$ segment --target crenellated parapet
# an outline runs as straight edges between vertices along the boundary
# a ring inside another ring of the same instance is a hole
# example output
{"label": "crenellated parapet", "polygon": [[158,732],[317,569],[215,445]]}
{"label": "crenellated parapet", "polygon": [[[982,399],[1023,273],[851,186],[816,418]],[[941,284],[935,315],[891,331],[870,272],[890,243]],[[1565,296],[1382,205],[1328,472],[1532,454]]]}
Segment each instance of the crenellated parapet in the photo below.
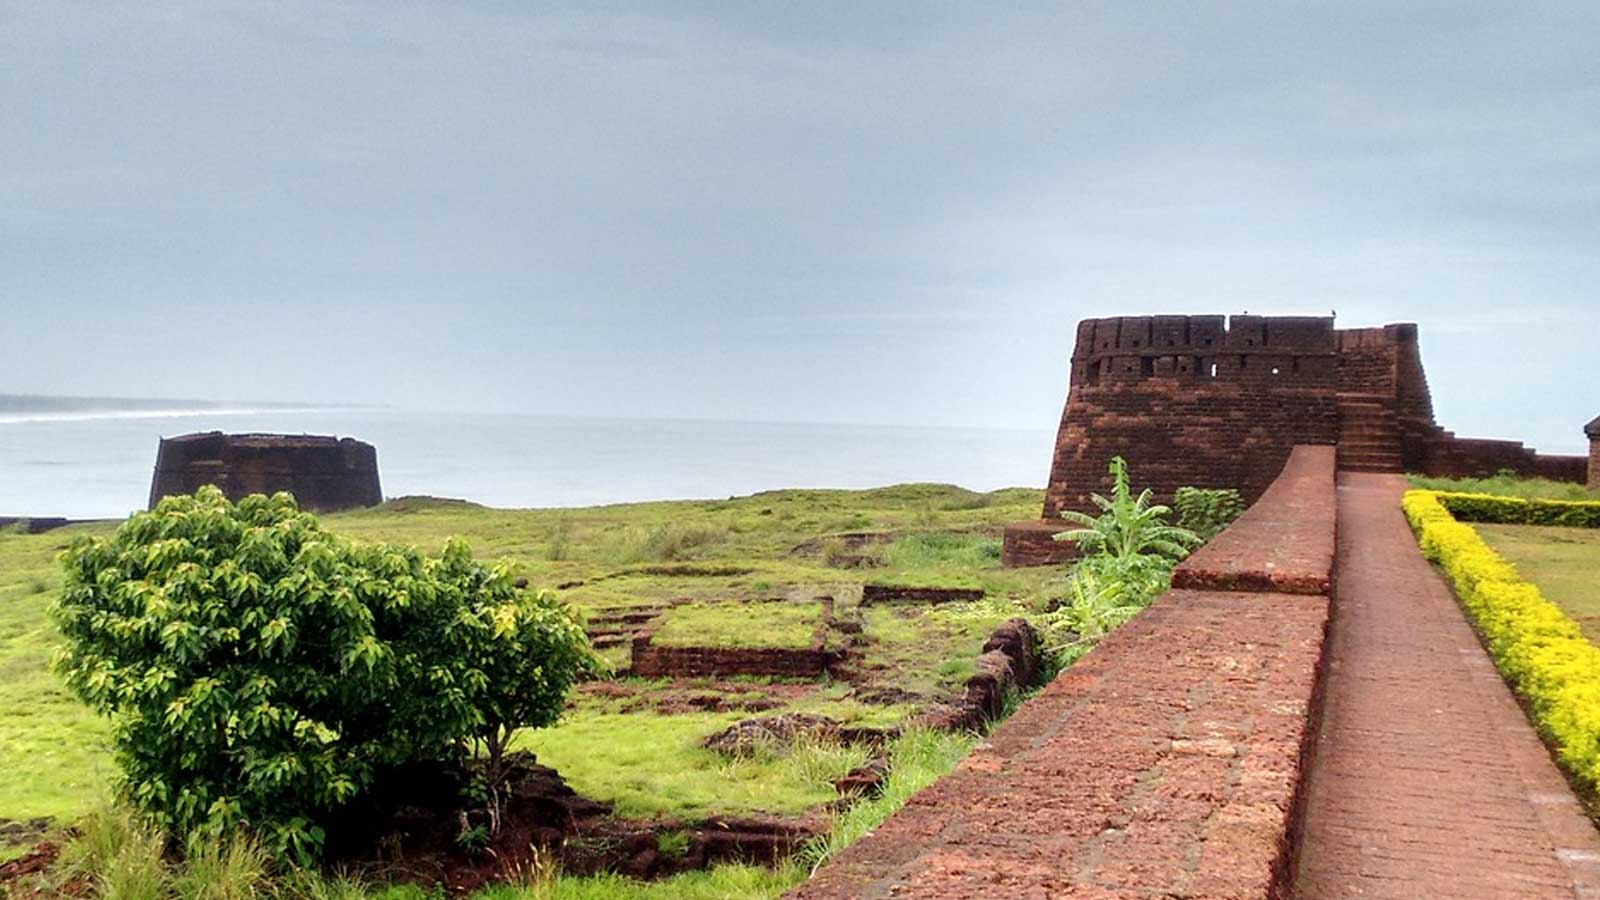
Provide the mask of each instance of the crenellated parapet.
{"label": "crenellated parapet", "polygon": [[1089,319],[1079,323],[1072,361],[1072,385],[1093,386],[1109,382],[1161,377],[1257,382],[1292,381],[1304,384],[1327,384],[1336,376],[1337,346],[1331,317],[1273,317],[1240,315],[1229,318],[1222,316],[1150,316]]}
{"label": "crenellated parapet", "polygon": [[1338,439],[1337,345],[1332,318],[1241,316],[1149,316],[1090,319],[1079,323],[1068,400],[1060,424],[1044,509],[1045,518],[1055,518],[1063,509],[1090,510],[1089,494],[1107,489],[1106,461],[1119,454],[1128,460],[1142,486],[1149,486],[1165,499],[1183,485],[1238,488],[1252,501],[1275,477],[1295,444],[1334,444]]}

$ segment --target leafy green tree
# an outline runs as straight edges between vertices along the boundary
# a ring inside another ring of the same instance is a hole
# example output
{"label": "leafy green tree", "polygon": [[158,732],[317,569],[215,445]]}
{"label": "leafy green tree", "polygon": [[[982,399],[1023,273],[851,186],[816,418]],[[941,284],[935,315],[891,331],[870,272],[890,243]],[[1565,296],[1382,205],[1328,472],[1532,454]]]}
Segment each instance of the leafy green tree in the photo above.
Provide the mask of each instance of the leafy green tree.
{"label": "leafy green tree", "polygon": [[1126,461],[1118,455],[1110,460],[1109,471],[1113,480],[1113,494],[1109,499],[1097,493],[1091,495],[1091,500],[1100,510],[1098,517],[1074,511],[1062,511],[1063,518],[1081,527],[1053,535],[1056,541],[1075,541],[1085,554],[1103,554],[1123,559],[1153,554],[1171,559],[1180,559],[1201,542],[1199,536],[1186,529],[1166,524],[1165,518],[1171,511],[1167,506],[1153,503],[1153,492],[1146,488],[1136,496],[1131,493]]}
{"label": "leafy green tree", "polygon": [[470,675],[479,719],[471,734],[473,750],[483,758],[481,779],[490,818],[489,834],[498,834],[501,822],[506,752],[517,729],[553,725],[562,711],[567,690],[573,682],[598,672],[603,665],[590,649],[584,627],[549,592],[518,592],[504,563],[486,567],[475,562],[465,542],[452,541],[447,544],[437,574],[463,601],[462,616],[443,636],[453,643],[449,656],[474,662]]}
{"label": "leafy green tree", "polygon": [[[512,601],[503,568],[480,569],[462,544],[450,544],[443,559],[425,559],[412,548],[355,544],[326,532],[286,494],[248,497],[234,505],[212,486],[132,516],[110,539],[80,538],[62,555],[66,585],[51,612],[66,641],[54,664],[77,696],[108,717],[128,799],[175,835],[253,829],[276,854],[306,861],[318,855],[325,836],[317,821],[363,792],[382,769],[420,760],[462,759],[474,739],[521,725],[546,724],[558,716],[566,686],[592,663],[582,631],[552,600]],[[510,704],[504,697],[528,689],[528,700]],[[531,661],[513,658],[530,652],[548,655]]]}

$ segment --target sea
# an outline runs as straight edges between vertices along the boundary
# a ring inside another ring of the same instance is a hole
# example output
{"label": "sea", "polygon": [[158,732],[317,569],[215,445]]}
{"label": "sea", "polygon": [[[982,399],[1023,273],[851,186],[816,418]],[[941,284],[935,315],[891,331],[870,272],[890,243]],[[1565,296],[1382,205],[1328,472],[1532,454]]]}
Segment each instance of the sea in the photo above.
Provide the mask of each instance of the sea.
{"label": "sea", "polygon": [[725,498],[781,488],[863,488],[913,482],[949,483],[980,491],[1019,486],[1042,487],[1047,477],[1054,435],[1050,430],[886,426],[403,412],[394,410],[237,408],[0,413],[0,516],[118,518],[146,506],[159,438],[198,431],[305,433],[355,437],[376,446],[384,496],[424,495],[458,498],[500,508],[587,506],[648,500]]}

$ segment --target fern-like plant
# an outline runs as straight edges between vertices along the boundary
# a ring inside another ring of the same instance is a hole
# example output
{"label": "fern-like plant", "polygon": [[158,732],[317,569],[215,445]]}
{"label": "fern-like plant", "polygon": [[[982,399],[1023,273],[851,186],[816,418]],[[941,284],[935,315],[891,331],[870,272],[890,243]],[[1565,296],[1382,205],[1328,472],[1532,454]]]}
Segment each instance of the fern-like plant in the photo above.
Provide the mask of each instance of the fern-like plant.
{"label": "fern-like plant", "polygon": [[1177,524],[1194,532],[1207,542],[1245,511],[1246,507],[1239,492],[1233,489],[1209,489],[1186,486],[1178,488],[1174,494],[1172,506],[1177,514]]}
{"label": "fern-like plant", "polygon": [[1146,489],[1135,495],[1131,491],[1126,460],[1118,456],[1109,461],[1109,469],[1113,482],[1112,496],[1107,498],[1097,493],[1091,495],[1091,500],[1101,511],[1098,516],[1072,511],[1063,511],[1061,517],[1081,527],[1052,535],[1056,541],[1075,541],[1085,555],[1104,554],[1123,559],[1139,556],[1153,555],[1180,560],[1203,541],[1193,531],[1165,523],[1171,511],[1167,506],[1154,503],[1152,490]]}

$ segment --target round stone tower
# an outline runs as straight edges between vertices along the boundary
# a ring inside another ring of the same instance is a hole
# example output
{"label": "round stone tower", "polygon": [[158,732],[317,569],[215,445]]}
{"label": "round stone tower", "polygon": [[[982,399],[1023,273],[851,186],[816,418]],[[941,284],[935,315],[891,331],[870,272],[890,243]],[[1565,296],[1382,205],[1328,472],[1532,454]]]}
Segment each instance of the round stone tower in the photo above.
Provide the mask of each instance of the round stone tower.
{"label": "round stone tower", "polygon": [[149,502],[152,509],[163,496],[192,493],[203,485],[214,484],[233,502],[253,493],[292,492],[303,510],[326,512],[376,505],[383,501],[374,446],[354,439],[315,435],[255,434],[225,434],[217,431],[164,438],[160,442]]}

